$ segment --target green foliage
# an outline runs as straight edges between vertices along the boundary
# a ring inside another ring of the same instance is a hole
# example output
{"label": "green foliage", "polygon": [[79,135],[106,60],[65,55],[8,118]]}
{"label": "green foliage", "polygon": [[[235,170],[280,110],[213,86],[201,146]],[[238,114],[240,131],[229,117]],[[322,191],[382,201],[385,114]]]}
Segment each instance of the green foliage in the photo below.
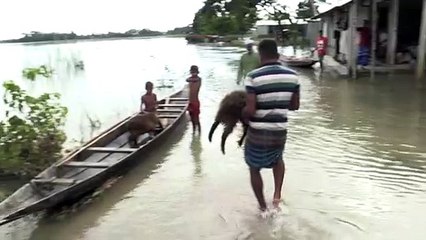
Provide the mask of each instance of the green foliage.
{"label": "green foliage", "polygon": [[[287,10],[287,6],[279,3],[275,0],[262,0],[260,3],[261,9],[268,13],[267,14],[268,19],[276,21],[278,24],[277,29],[278,35],[276,36],[277,40],[282,43],[283,46],[287,44],[292,45],[294,44],[293,40],[297,37],[298,33],[295,31],[296,27],[291,16]],[[286,21],[290,21],[290,26],[286,33],[286,39],[284,38],[283,33],[284,29],[283,22]]]}
{"label": "green foliage", "polygon": [[296,12],[297,14],[297,18],[302,19],[308,19],[318,14],[318,8],[317,3],[322,2],[320,3],[325,3],[328,1],[324,0],[303,0],[298,4],[298,8]]}
{"label": "green foliage", "polygon": [[50,68],[45,65],[41,65],[40,67],[34,68],[27,68],[22,71],[23,77],[32,81],[33,81],[37,78],[36,77],[40,75],[46,78],[50,78],[53,72]]}
{"label": "green foliage", "polygon": [[179,27],[175,28],[172,30],[167,31],[166,34],[172,35],[187,34],[191,32],[192,28],[190,26],[186,26],[184,27]]}
{"label": "green foliage", "polygon": [[[3,100],[5,107],[5,118],[0,123],[0,172],[32,176],[36,174],[60,158],[61,154],[62,146],[66,139],[63,129],[67,113],[67,109],[58,103],[60,96],[58,93],[46,93],[37,97],[31,96],[12,81],[7,81],[3,83],[4,92]],[[24,70],[32,81],[38,75],[48,76],[52,73],[42,66],[37,71],[36,68]]]}
{"label": "green foliage", "polygon": [[78,35],[73,32],[69,33],[44,33],[35,31],[29,32],[31,33],[24,34],[24,37],[17,39],[5,40],[0,42],[30,42],[51,41],[64,41],[69,40],[92,39],[97,39],[120,38],[126,38],[140,36],[160,36],[164,34],[158,31],[154,31],[147,29],[138,30],[132,29],[125,32],[110,32],[102,34]]}
{"label": "green foliage", "polygon": [[204,5],[196,14],[193,21],[193,25],[192,29],[194,33],[201,34],[221,35],[240,34],[244,34],[252,28],[258,19],[256,6],[259,1],[257,0],[232,0],[228,1],[222,0],[206,0]]}

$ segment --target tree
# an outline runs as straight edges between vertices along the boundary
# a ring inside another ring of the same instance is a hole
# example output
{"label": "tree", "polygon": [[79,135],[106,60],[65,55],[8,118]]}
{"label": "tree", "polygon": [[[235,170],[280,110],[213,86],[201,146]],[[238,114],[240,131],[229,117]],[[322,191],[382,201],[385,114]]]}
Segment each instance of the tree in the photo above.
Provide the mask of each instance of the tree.
{"label": "tree", "polygon": [[[0,174],[9,174],[33,176],[57,160],[61,157],[62,144],[65,142],[66,138],[63,128],[67,111],[67,109],[59,104],[60,95],[56,93],[46,93],[36,97],[30,95],[18,85],[12,81],[7,81],[2,85],[5,91],[3,99],[5,112],[5,118],[0,123]],[[45,66],[38,68],[25,69],[22,74],[34,81],[38,75],[50,78],[52,71]]]}
{"label": "tree", "polygon": [[254,25],[258,19],[257,14],[257,10],[256,6],[261,1],[255,0],[232,0],[228,2],[225,2],[224,7],[225,12],[234,17],[236,23],[237,29],[237,34],[243,34],[250,30]]}
{"label": "tree", "polygon": [[277,34],[276,39],[284,45],[285,44],[283,34],[284,29],[283,22],[285,21],[289,21],[290,25],[293,25],[293,21],[290,15],[287,10],[287,6],[279,3],[275,0],[262,0],[259,4],[262,10],[263,10],[268,13],[267,14],[269,19],[272,20],[276,21],[278,25],[277,28]]}
{"label": "tree", "polygon": [[297,13],[297,17],[301,19],[309,19],[314,16],[318,14],[318,3],[325,3],[328,1],[324,0],[302,0],[298,5]]}
{"label": "tree", "polygon": [[[306,44],[306,40],[301,35],[301,30],[299,25],[297,21],[301,19],[305,20],[310,18],[318,13],[318,8],[317,4],[320,2],[326,2],[326,0],[303,0],[298,4],[298,8],[295,15],[290,14],[286,5],[280,3],[276,0],[261,0],[259,4],[260,8],[267,13],[269,19],[276,21],[278,25],[277,30],[278,34],[277,39],[283,44],[281,45],[286,45],[286,41],[289,45],[293,46],[295,51],[297,47],[302,47]],[[282,36],[284,29],[283,22],[288,22],[288,29],[286,29],[285,37]]]}
{"label": "tree", "polygon": [[195,15],[192,26],[193,32],[199,34],[216,34],[220,35],[235,34],[244,34],[252,28],[258,19],[257,16],[257,11],[256,7],[259,1],[260,0],[232,0],[228,1],[222,0],[207,0]]}

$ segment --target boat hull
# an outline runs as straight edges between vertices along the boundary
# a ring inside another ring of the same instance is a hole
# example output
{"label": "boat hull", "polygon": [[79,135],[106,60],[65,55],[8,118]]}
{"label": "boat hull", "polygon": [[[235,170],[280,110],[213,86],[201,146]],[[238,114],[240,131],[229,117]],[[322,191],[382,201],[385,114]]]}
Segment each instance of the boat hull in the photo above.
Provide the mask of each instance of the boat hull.
{"label": "boat hull", "polygon": [[[141,162],[141,157],[146,154],[152,151],[171,135],[186,117],[186,113],[188,105],[187,102],[185,106],[180,109],[180,112],[173,122],[167,125],[166,128],[159,133],[151,140],[147,143],[143,145],[136,150],[113,164],[107,168],[70,186],[34,201],[32,204],[26,205],[16,209],[14,212],[10,213],[5,216],[3,215],[0,221],[0,225],[8,223],[29,214],[43,210],[52,208],[69,203],[75,202],[102,185],[108,180],[115,177],[123,175],[134,166]],[[34,188],[29,182],[16,192],[21,192],[25,195],[35,195],[36,193]],[[20,198],[19,193],[11,196],[7,199],[0,204],[0,210],[6,209],[12,205],[15,199],[8,199],[11,198]],[[69,154],[68,158],[73,158],[83,153],[82,151],[95,144],[96,142],[92,140],[87,143],[79,150]],[[112,127],[103,133],[107,135],[112,134],[113,130],[125,125],[132,115]],[[56,163],[38,176],[51,174],[58,171]]]}
{"label": "boat hull", "polygon": [[310,68],[319,61],[300,62],[284,61],[283,61],[285,65],[289,66],[290,67],[306,68]]}

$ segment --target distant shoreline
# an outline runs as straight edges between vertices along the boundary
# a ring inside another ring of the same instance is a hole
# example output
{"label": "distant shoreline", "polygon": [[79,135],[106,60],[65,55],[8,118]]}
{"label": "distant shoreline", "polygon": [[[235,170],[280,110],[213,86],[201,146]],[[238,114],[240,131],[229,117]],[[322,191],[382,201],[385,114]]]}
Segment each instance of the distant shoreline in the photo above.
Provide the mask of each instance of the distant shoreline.
{"label": "distant shoreline", "polygon": [[101,37],[97,38],[97,37],[90,38],[68,39],[49,40],[37,41],[30,41],[8,40],[4,40],[0,41],[0,44],[12,44],[31,45],[46,44],[59,43],[57,44],[68,43],[84,42],[93,41],[105,41],[126,40],[133,40],[151,38],[159,38],[163,37],[176,38],[181,38],[185,37],[185,34],[162,34],[164,35],[159,35],[139,36],[117,37]]}

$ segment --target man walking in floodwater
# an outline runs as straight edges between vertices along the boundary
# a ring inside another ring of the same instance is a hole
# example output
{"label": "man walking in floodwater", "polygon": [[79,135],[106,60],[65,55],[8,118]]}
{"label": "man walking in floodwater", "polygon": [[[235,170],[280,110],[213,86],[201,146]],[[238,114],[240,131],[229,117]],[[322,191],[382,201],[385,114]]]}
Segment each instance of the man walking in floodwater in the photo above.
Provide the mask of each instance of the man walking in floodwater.
{"label": "man walking in floodwater", "polygon": [[324,65],[323,61],[326,54],[327,53],[328,39],[327,37],[323,36],[323,32],[324,31],[320,30],[316,42],[316,46],[315,51],[316,49],[319,60],[321,72],[322,71],[324,70]]}
{"label": "man walking in floodwater", "polygon": [[276,42],[273,40],[263,40],[259,45],[258,49],[261,63],[260,67],[248,73],[245,82],[247,97],[246,106],[243,111],[244,116],[249,125],[244,153],[246,162],[250,170],[251,184],[258,202],[261,211],[264,212],[268,209],[266,203],[263,193],[263,181],[260,172],[261,168],[272,168],[273,170],[275,189],[272,202],[274,207],[278,208],[281,198],[281,193],[285,169],[283,158],[283,153],[287,135],[287,112],[290,110],[299,110],[299,95],[300,87],[297,74],[293,71],[285,67],[278,61],[279,55]]}
{"label": "man walking in floodwater", "polygon": [[246,45],[247,51],[247,52],[242,55],[240,60],[237,79],[237,84],[239,85],[241,81],[246,75],[249,72],[257,68],[260,64],[260,60],[258,54],[256,54],[253,50],[253,43],[249,43]]}

